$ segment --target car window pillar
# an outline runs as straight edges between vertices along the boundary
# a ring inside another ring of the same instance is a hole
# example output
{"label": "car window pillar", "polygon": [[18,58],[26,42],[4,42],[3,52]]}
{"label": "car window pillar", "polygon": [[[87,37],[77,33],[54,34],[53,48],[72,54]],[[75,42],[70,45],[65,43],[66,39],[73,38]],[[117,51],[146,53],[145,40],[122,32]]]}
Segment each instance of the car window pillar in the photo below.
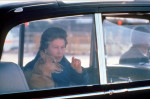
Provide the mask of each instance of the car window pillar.
{"label": "car window pillar", "polygon": [[105,59],[105,55],[104,52],[105,54],[104,50],[105,52],[104,48],[104,40],[103,36],[104,38],[103,34],[102,21],[102,17],[101,13],[96,13],[95,16],[95,21],[96,29],[97,41],[98,55],[99,68],[100,82],[101,86],[103,84],[107,84],[107,77],[106,70]]}
{"label": "car window pillar", "polygon": [[20,37],[19,42],[19,50],[18,63],[19,66],[23,67],[23,62],[24,48],[24,42],[25,30],[25,26],[26,25],[22,24],[20,25],[20,29],[19,33],[20,31],[19,36],[20,36],[19,39]]}

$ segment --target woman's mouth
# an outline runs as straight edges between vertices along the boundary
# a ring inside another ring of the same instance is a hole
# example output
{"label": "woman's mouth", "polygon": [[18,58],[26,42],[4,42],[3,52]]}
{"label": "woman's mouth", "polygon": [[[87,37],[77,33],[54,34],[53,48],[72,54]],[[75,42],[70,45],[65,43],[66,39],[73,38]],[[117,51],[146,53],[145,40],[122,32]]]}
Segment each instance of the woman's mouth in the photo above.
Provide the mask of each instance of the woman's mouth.
{"label": "woman's mouth", "polygon": [[57,62],[60,62],[62,58],[63,57],[56,57]]}

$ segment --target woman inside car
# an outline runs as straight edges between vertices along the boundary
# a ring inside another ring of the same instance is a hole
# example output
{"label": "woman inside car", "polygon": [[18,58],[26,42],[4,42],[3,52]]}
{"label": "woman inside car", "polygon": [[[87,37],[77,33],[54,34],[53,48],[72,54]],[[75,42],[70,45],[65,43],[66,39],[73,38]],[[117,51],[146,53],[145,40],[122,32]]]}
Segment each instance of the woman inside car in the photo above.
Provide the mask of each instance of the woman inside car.
{"label": "woman inside car", "polygon": [[39,58],[40,56],[39,52],[42,50],[45,50],[46,52],[54,57],[58,63],[62,65],[63,69],[63,71],[59,73],[52,73],[52,75],[53,79],[57,86],[57,87],[61,87],[77,85],[83,85],[87,84],[88,78],[88,76],[86,70],[81,66],[81,62],[80,60],[75,58],[76,57],[72,57],[72,62],[70,63],[66,58],[64,54],[65,54],[65,50],[68,43],[67,40],[67,35],[66,31],[60,28],[56,27],[52,27],[50,28],[49,28],[43,32],[40,43],[40,47],[38,52],[35,58],[24,67],[24,70],[23,70],[26,77],[27,81],[30,79],[32,71],[36,62]]}

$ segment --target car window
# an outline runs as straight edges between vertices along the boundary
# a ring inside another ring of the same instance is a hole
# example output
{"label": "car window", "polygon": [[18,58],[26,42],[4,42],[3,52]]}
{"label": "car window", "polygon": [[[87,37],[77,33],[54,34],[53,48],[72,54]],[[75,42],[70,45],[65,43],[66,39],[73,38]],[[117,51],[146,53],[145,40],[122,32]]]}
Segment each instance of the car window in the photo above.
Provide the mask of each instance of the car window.
{"label": "car window", "polygon": [[150,42],[149,44],[150,38],[150,26],[149,21],[148,19],[140,18],[133,18],[127,17],[129,18],[121,17],[109,17],[109,16],[104,19],[103,24],[104,33],[105,43],[106,62],[107,66],[106,65],[107,71],[107,77],[108,83],[117,83],[128,82],[145,80],[149,80],[150,79],[149,72],[150,74],[149,67],[150,67],[149,60],[149,52]]}
{"label": "car window", "polygon": [[20,30],[19,26],[17,26],[15,27],[9,31],[9,32],[5,40],[4,47],[3,48],[3,52],[2,56],[1,61],[8,61],[13,62],[17,64],[18,64],[18,60],[19,46],[19,30]]}
{"label": "car window", "polygon": [[[2,60],[14,62],[7,57],[5,60],[5,55],[12,55],[16,61],[15,61],[18,65],[22,67],[22,71],[23,71],[30,90],[50,89],[66,87],[81,86],[99,84],[99,72],[97,58],[96,37],[93,19],[93,15],[79,15],[75,16],[63,17],[45,19],[28,22],[21,24],[15,27],[8,33],[8,38],[14,28],[20,30],[15,32],[16,34],[18,46],[14,45],[15,49],[10,48],[8,52],[4,50]],[[12,52],[16,52],[13,55]],[[8,43],[5,43],[5,47],[6,45]]]}

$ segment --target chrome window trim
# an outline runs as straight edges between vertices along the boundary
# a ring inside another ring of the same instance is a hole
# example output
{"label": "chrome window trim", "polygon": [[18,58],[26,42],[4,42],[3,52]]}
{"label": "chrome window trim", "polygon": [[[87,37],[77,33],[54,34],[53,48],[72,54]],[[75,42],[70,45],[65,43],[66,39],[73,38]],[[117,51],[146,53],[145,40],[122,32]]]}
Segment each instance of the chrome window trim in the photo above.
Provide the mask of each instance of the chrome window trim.
{"label": "chrome window trim", "polygon": [[131,88],[119,89],[115,90],[111,90],[100,92],[96,92],[92,93],[94,92],[85,94],[72,95],[64,96],[49,98],[43,98],[46,99],[67,99],[78,98],[92,96],[108,95],[118,94],[116,93],[120,94],[118,93],[124,93],[136,91],[145,90],[149,90],[150,88],[150,86],[146,86],[144,87]]}
{"label": "chrome window trim", "polygon": [[104,40],[103,36],[104,38],[103,34],[102,19],[102,14],[100,13],[95,13],[95,22],[96,34],[97,44],[98,52],[98,56],[99,70],[100,84],[102,85],[107,84],[107,80],[106,69],[105,54],[104,50],[105,52],[104,47]]}

